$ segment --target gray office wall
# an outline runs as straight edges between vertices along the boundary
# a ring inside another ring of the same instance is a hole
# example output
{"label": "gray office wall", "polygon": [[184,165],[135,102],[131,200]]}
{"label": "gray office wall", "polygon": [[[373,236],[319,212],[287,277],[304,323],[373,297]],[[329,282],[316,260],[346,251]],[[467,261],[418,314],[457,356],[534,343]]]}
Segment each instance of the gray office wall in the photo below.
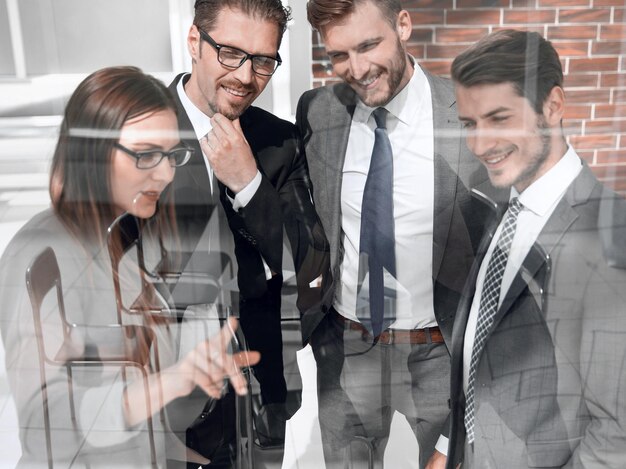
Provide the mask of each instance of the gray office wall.
{"label": "gray office wall", "polygon": [[21,0],[19,4],[20,18],[23,35],[27,76],[55,73],[87,73],[104,66],[128,64],[136,65],[148,72],[155,71],[172,70],[171,60],[170,31],[167,0]]}
{"label": "gray office wall", "polygon": [[10,31],[7,8],[6,2],[1,2],[0,5],[0,76],[6,75],[10,76],[15,74],[15,70],[13,53],[11,45]]}

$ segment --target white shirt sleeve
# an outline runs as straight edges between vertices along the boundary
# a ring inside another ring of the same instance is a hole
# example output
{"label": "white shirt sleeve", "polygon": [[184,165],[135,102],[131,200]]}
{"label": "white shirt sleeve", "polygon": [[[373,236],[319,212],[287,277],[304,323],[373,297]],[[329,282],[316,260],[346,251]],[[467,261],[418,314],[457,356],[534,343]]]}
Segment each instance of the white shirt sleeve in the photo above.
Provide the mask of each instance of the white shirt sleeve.
{"label": "white shirt sleeve", "polygon": [[253,197],[260,186],[262,179],[261,173],[257,169],[257,172],[253,180],[238,193],[236,194],[234,199],[227,195],[232,204],[234,210],[238,210],[246,206],[250,201]]}
{"label": "white shirt sleeve", "polygon": [[449,440],[448,438],[442,435],[440,435],[438,440],[435,446],[435,449],[441,453],[447,456],[448,452]]}

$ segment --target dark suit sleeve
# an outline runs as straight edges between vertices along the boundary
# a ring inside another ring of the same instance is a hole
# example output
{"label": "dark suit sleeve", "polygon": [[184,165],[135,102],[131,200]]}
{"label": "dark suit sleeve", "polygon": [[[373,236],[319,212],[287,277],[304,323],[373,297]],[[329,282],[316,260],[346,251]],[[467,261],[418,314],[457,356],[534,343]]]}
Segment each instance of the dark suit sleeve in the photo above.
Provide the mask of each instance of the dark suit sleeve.
{"label": "dark suit sleeve", "polygon": [[232,210],[229,222],[234,232],[244,238],[248,243],[256,248],[271,270],[276,273],[282,272],[282,245],[283,223],[281,211],[281,200],[278,192],[266,176],[262,176],[261,184],[248,204],[236,211]]}
{"label": "dark suit sleeve", "polygon": [[[229,200],[222,200],[226,207],[230,226],[235,236],[244,238],[244,243],[256,250],[274,273],[282,272],[283,236],[283,229],[286,231],[291,247],[299,285],[306,285],[319,276],[323,268],[321,258],[313,254],[324,250],[326,245],[313,205],[305,160],[297,131],[293,125],[281,121],[271,131],[273,136],[271,140],[259,135],[259,130],[250,131],[248,140],[255,155],[262,177],[261,184],[248,204],[237,211],[233,210]],[[315,250],[316,245],[320,250]]]}
{"label": "dark suit sleeve", "polygon": [[310,285],[313,281],[319,278],[329,269],[329,246],[320,221],[315,209],[312,194],[313,189],[308,174],[302,141],[298,133],[298,152],[295,159],[296,172],[301,177],[291,180],[281,193],[281,198],[285,202],[283,208],[286,232],[290,243],[296,273],[298,292],[297,306],[302,313],[320,301],[322,292],[320,284]]}

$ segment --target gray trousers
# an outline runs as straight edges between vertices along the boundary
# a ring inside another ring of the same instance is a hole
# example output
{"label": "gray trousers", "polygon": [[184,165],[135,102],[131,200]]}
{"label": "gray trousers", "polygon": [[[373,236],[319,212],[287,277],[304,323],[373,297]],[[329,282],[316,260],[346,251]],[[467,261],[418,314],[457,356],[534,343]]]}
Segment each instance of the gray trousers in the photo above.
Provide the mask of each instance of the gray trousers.
{"label": "gray trousers", "polygon": [[419,445],[420,467],[424,467],[432,453],[449,411],[448,406],[450,369],[449,355],[445,344],[375,344],[364,341],[360,332],[346,327],[330,313],[324,319],[311,336],[311,344],[317,364],[319,417],[326,468],[366,467],[370,453],[376,468],[382,468],[384,453],[389,434],[392,417],[395,410],[404,415],[414,433]]}

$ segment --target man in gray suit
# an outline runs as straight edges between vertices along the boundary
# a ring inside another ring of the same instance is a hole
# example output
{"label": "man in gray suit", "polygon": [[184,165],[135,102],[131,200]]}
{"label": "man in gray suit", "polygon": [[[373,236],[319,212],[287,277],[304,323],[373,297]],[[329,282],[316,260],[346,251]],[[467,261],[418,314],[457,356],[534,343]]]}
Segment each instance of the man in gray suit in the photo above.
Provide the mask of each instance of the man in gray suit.
{"label": "man in gray suit", "polygon": [[[412,27],[410,17],[397,0],[376,1],[351,1],[309,0],[308,19],[320,33],[334,70],[344,83],[308,91],[300,98],[296,119],[303,139],[313,190],[314,202],[330,245],[330,272],[324,278],[322,306],[307,311],[303,317],[303,335],[310,340],[318,367],[319,415],[327,467],[343,467],[348,458],[359,468],[363,458],[372,456],[377,468],[381,466],[394,410],[404,413],[419,443],[421,467],[427,465],[448,412],[449,356],[447,346],[458,299],[484,226],[478,212],[472,209],[468,187],[489,179],[464,146],[455,110],[452,84],[421,69],[406,50]],[[406,454],[409,459],[416,460],[417,454]]]}
{"label": "man in gray suit", "polygon": [[565,106],[561,61],[551,44],[536,33],[507,30],[490,35],[456,58],[451,69],[456,88],[459,117],[466,129],[468,146],[487,169],[492,184],[510,190],[510,203],[502,207],[481,247],[454,324],[452,343],[451,399],[452,409],[448,469],[463,461],[463,468],[527,468],[532,467],[623,468],[626,460],[626,345],[626,270],[626,201],[604,187],[564,139],[561,123]]}

